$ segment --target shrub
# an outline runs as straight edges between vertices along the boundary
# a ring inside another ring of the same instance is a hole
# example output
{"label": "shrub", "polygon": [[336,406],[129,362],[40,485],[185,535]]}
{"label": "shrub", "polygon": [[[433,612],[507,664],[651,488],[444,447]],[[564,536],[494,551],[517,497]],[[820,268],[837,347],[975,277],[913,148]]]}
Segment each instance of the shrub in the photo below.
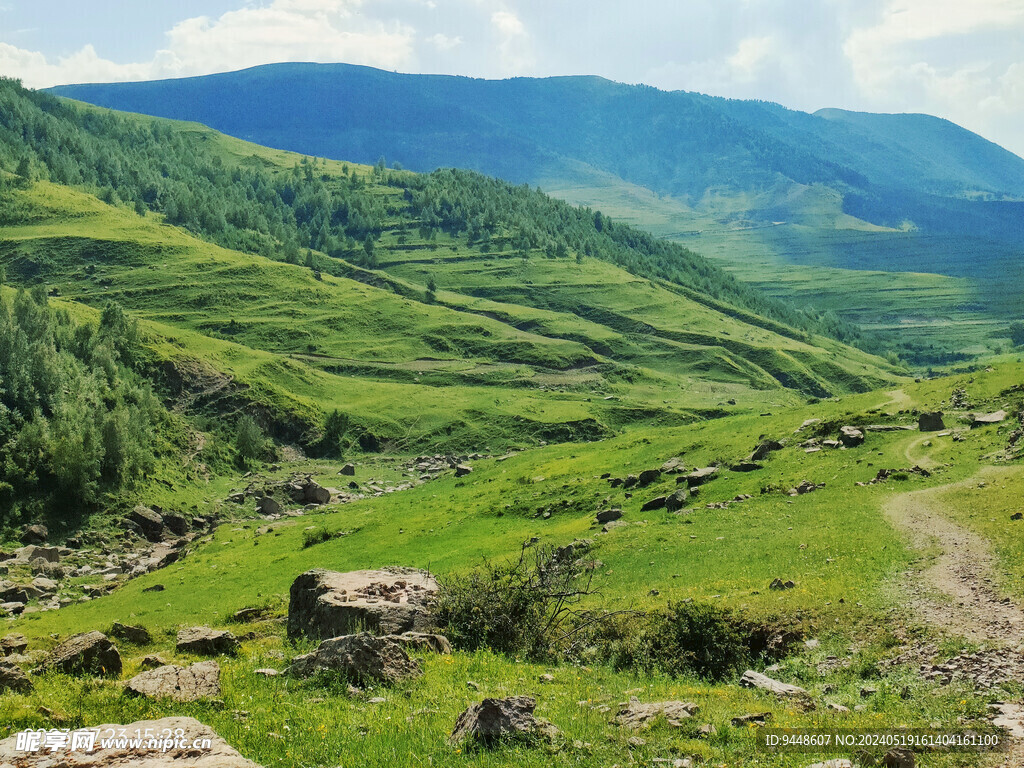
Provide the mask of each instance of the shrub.
{"label": "shrub", "polygon": [[518,559],[496,564],[487,561],[469,573],[441,579],[435,603],[435,614],[439,624],[456,647],[466,650],[485,648],[512,655],[522,654],[535,659],[556,653],[573,631],[572,622],[580,616],[574,606],[590,592],[590,579],[583,577],[583,563],[564,556],[564,551],[548,547],[532,548],[525,544]]}
{"label": "shrub", "polygon": [[261,459],[265,453],[266,442],[262,431],[252,417],[247,414],[243,414],[237,424],[235,436],[235,446],[241,459],[245,462]]}

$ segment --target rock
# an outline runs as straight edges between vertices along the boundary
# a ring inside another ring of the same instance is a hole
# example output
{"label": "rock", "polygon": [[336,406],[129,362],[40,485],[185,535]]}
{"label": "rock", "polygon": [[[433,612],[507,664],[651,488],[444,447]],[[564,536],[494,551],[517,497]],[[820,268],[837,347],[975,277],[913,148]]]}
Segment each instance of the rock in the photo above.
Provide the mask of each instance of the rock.
{"label": "rock", "polygon": [[16,633],[12,633],[0,638],[0,656],[5,656],[13,654],[21,654],[27,649],[28,645],[26,638],[22,634]]}
{"label": "rock", "polygon": [[232,616],[232,621],[239,623],[249,623],[257,621],[265,617],[269,610],[267,607],[248,607],[236,611]]}
{"label": "rock", "polygon": [[165,590],[165,586],[162,584],[154,584],[153,586],[147,587],[142,590],[144,592],[161,592]]}
{"label": "rock", "polygon": [[60,560],[60,547],[47,547],[34,545],[30,545],[21,549],[18,554],[18,558],[30,563],[40,558],[49,563],[58,563]]}
{"label": "rock", "polygon": [[224,630],[215,630],[205,626],[181,629],[177,635],[176,648],[177,652],[186,652],[204,655],[235,654],[240,646],[237,639],[231,632]]}
{"label": "rock", "polygon": [[661,472],[665,474],[677,474],[685,471],[685,467],[681,458],[679,457],[675,457],[664,462],[660,469]]}
{"label": "rock", "polygon": [[790,580],[783,581],[779,578],[775,578],[769,585],[769,590],[785,590],[795,588],[796,585],[794,581]]}
{"label": "rock", "polygon": [[257,512],[264,515],[278,515],[283,513],[283,506],[271,496],[265,495],[258,499],[257,504]]}
{"label": "rock", "polygon": [[138,645],[146,645],[152,642],[151,634],[143,626],[125,625],[115,621],[110,631],[110,635],[116,638]]}
{"label": "rock", "polygon": [[271,668],[262,668],[254,670],[254,673],[263,677],[270,678],[279,676],[281,674],[278,670]]}
{"label": "rock", "polygon": [[[165,752],[162,746],[151,749],[134,745],[116,746],[100,749],[98,742],[94,751],[78,750],[74,752],[63,750],[55,757],[48,749],[28,753],[17,744],[17,735],[0,741],[0,765],[22,768],[52,768],[57,765],[73,768],[111,768],[134,765],[143,768],[261,768],[257,764],[244,758],[207,726],[192,718],[182,717],[170,717],[157,720],[142,721],[126,724],[103,724],[90,728],[100,734],[123,733],[130,735],[137,733],[167,734],[182,731],[184,746],[169,746]],[[209,740],[210,748],[199,750],[192,748],[193,740]]]}
{"label": "rock", "polygon": [[1018,521],[1024,519],[1024,513],[1020,512],[1016,512],[1010,516],[1010,521]]}
{"label": "rock", "polygon": [[351,463],[348,463],[339,470],[338,474],[344,476],[355,476],[355,465]]}
{"label": "rock", "polygon": [[803,703],[806,709],[814,709],[814,704],[808,691],[800,687],[778,681],[752,670],[746,670],[740,680],[741,687],[753,688],[767,691],[781,698],[795,699]]}
{"label": "rock", "polygon": [[160,655],[146,655],[140,663],[140,668],[143,670],[155,669],[167,665],[167,663]]}
{"label": "rock", "polygon": [[619,520],[623,515],[622,509],[608,509],[597,513],[596,518],[597,523],[601,524]]}
{"label": "rock", "polygon": [[409,658],[401,645],[388,637],[377,636],[365,633],[341,636],[322,641],[314,652],[295,657],[287,673],[300,677],[307,677],[320,672],[337,673],[359,684],[393,684],[402,680],[420,676],[422,672],[419,664]]}
{"label": "rock", "polygon": [[860,689],[860,694],[861,698],[868,698],[878,693],[878,688],[865,686]]}
{"label": "rock", "polygon": [[411,631],[421,632],[430,630],[434,623],[428,604],[437,590],[436,580],[425,571],[403,568],[391,568],[342,573],[318,569],[304,572],[291,585],[287,629],[289,638],[304,636],[317,640],[337,637],[363,629],[383,634],[400,634]]}
{"label": "rock", "polygon": [[840,704],[831,702],[827,702],[826,707],[831,711],[842,714],[849,713],[851,710],[847,707]]}
{"label": "rock", "polygon": [[93,674],[103,676],[118,676],[122,670],[122,662],[118,650],[103,633],[96,631],[76,635],[63,642],[50,652],[42,666],[44,670],[61,672],[71,675]]}
{"label": "rock", "polygon": [[137,525],[147,540],[151,542],[160,542],[164,537],[164,524],[162,516],[155,511],[145,506],[140,505],[135,507],[128,516],[128,519]]}
{"label": "rock", "polygon": [[667,497],[665,503],[665,509],[669,512],[675,512],[684,507],[689,497],[688,487],[684,487],[678,489]]}
{"label": "rock", "polygon": [[27,693],[31,691],[33,687],[31,680],[20,667],[13,663],[8,661],[0,661],[0,694],[8,691],[12,691],[16,693]]}
{"label": "rock", "polygon": [[1002,422],[1007,418],[1007,413],[1004,409],[995,412],[986,414],[972,414],[971,428],[974,428]]}
{"label": "rock", "polygon": [[395,642],[407,649],[431,652],[444,655],[451,654],[453,650],[450,641],[444,635],[418,632],[407,632],[397,635],[387,635],[386,638]]}
{"label": "rock", "polygon": [[800,432],[809,427],[817,424],[821,422],[821,418],[813,418],[804,421],[801,425],[795,432]]}
{"label": "rock", "polygon": [[627,489],[637,485],[639,478],[635,475],[630,474],[624,479],[622,483],[622,487]]}
{"label": "rock", "polygon": [[810,481],[804,480],[797,486],[791,489],[788,493],[788,495],[793,496],[804,495],[812,492],[824,487],[824,484],[816,484]]}
{"label": "rock", "polygon": [[28,545],[37,544],[45,544],[48,538],[48,528],[44,525],[37,524],[28,526],[24,529],[20,537],[21,542]]}
{"label": "rock", "polygon": [[816,763],[809,766],[807,768],[854,768],[853,764],[850,760],[843,758],[838,758],[834,759],[831,759],[824,762]]}
{"label": "rock", "polygon": [[768,440],[760,443],[751,454],[750,461],[761,461],[768,458],[769,454],[783,449],[784,445],[780,442],[772,440]]}
{"label": "rock", "polygon": [[860,429],[850,426],[844,426],[840,428],[839,440],[845,447],[855,447],[863,444],[865,440],[864,434]]}
{"label": "rock", "polygon": [[643,487],[657,481],[661,475],[661,471],[658,469],[650,469],[641,471],[636,482],[638,487]]}
{"label": "rock", "polygon": [[909,748],[897,747],[888,751],[883,757],[879,765],[883,768],[915,768],[916,762],[914,753]]}
{"label": "rock", "polygon": [[924,412],[919,415],[918,423],[918,427],[921,432],[940,431],[945,429],[943,418],[944,414],[940,411],[934,412]]}
{"label": "rock", "polygon": [[29,598],[28,593],[24,585],[19,585],[10,581],[0,580],[0,601],[7,602],[27,603]]}
{"label": "rock", "polygon": [[749,472],[763,469],[763,466],[755,462],[749,461],[742,461],[730,467],[731,471],[736,472]]}
{"label": "rock", "polygon": [[9,602],[0,602],[0,616],[15,615],[20,615],[25,609],[25,603],[23,602],[7,601]]}
{"label": "rock", "polygon": [[760,726],[764,726],[771,721],[773,716],[771,712],[765,712],[763,713],[754,713],[738,716],[731,719],[731,723],[734,727],[738,727],[751,725]]}
{"label": "rock", "polygon": [[471,473],[473,469],[470,465],[460,464],[455,467],[455,476],[459,478],[463,477]]}
{"label": "rock", "polygon": [[822,440],[822,446],[826,448],[836,449],[843,447],[843,442],[836,440]]}
{"label": "rock", "polygon": [[641,506],[641,511],[650,511],[665,508],[667,501],[667,496],[658,496],[648,501]]}
{"label": "rock", "polygon": [[450,738],[451,744],[468,743],[474,746],[490,748],[509,741],[552,741],[558,734],[557,730],[547,722],[535,717],[533,713],[536,706],[536,700],[527,696],[515,696],[502,699],[486,698],[480,702],[469,706],[457,719]]}
{"label": "rock", "polygon": [[329,503],[331,499],[331,494],[328,489],[314,482],[309,482],[302,486],[302,493],[304,502],[308,504],[314,504],[321,505]]}
{"label": "rock", "polygon": [[189,522],[184,516],[174,513],[163,513],[163,521],[166,527],[176,536],[185,536],[189,530]]}
{"label": "rock", "polygon": [[616,714],[614,721],[617,725],[634,729],[638,729],[645,726],[658,719],[663,717],[668,724],[674,727],[681,727],[684,721],[696,715],[699,711],[699,706],[691,702],[669,701],[642,703],[635,698],[631,698],[630,702]]}
{"label": "rock", "polygon": [[56,581],[43,577],[38,577],[32,580],[32,586],[36,589],[44,593],[51,593],[56,591],[59,585]]}
{"label": "rock", "polygon": [[219,697],[221,693],[220,680],[220,668],[216,661],[205,661],[194,664],[187,668],[175,665],[168,665],[140,673],[127,682],[125,689],[128,694],[154,699],[171,699],[178,702],[189,702]]}

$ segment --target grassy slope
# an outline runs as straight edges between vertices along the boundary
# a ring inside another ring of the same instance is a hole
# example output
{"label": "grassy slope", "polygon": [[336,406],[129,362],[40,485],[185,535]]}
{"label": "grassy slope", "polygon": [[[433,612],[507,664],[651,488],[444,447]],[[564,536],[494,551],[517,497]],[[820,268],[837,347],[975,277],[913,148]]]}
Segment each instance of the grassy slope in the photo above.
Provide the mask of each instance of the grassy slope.
{"label": "grassy slope", "polygon": [[[886,497],[911,489],[954,482],[972,475],[1006,439],[1004,427],[970,431],[964,443],[936,437],[925,447],[916,433],[875,433],[859,448],[808,455],[794,445],[793,429],[812,416],[836,423],[910,422],[909,408],[939,408],[962,383],[980,406],[998,405],[1023,372],[1016,362],[970,379],[942,379],[781,411],[769,416],[739,415],[683,428],[639,429],[609,441],[534,449],[503,461],[479,462],[471,476],[443,478],[408,491],[269,526],[270,532],[257,533],[262,521],[235,520],[170,568],[132,581],[112,596],[18,620],[12,627],[46,643],[48,636],[105,627],[117,619],[149,626],[168,659],[176,626],[205,622],[223,626],[232,611],[263,603],[283,612],[292,578],[315,565],[341,570],[392,564],[428,566],[441,574],[464,569],[483,556],[503,558],[531,536],[559,545],[579,536],[596,537],[598,605],[649,607],[684,598],[713,600],[760,616],[778,613],[799,617],[823,643],[820,650],[786,662],[780,676],[806,684],[813,692],[852,707],[865,680],[883,689],[862,712],[841,718],[826,712],[803,715],[767,697],[729,686],[647,677],[596,669],[553,668],[557,683],[547,687],[534,682],[543,669],[480,653],[426,659],[426,677],[385,696],[388,703],[376,707],[312,684],[257,680],[251,669],[280,665],[297,650],[283,643],[281,625],[263,624],[238,660],[225,662],[225,707],[144,702],[120,697],[114,684],[82,684],[60,676],[44,676],[35,695],[0,699],[2,719],[20,726],[45,722],[34,710],[42,703],[74,722],[124,721],[170,713],[193,713],[263,765],[333,765],[358,752],[368,764],[499,765],[513,758],[507,753],[464,756],[442,742],[460,708],[482,695],[537,692],[541,713],[590,746],[550,756],[539,750],[522,750],[513,759],[521,765],[587,765],[694,752],[731,765],[806,766],[810,756],[756,754],[743,732],[727,725],[732,715],[771,709],[778,724],[864,727],[937,722],[951,725],[981,715],[986,701],[955,686],[936,695],[910,675],[898,672],[879,680],[875,662],[888,641],[878,622],[905,623],[893,584],[912,561],[879,512]],[[762,435],[790,438],[791,446],[772,456],[761,473],[725,473],[705,487],[689,515],[639,512],[645,498],[675,487],[670,478],[627,498],[598,478],[603,471],[622,476],[681,454],[689,466],[742,458]],[[694,699],[704,710],[697,722],[713,722],[720,734],[704,742],[661,727],[645,734],[642,748],[625,744],[628,734],[606,725],[608,717],[578,701],[615,704],[629,697]],[[909,456],[943,465],[933,477],[857,488],[880,468],[906,467]],[[621,504],[631,525],[597,537],[591,523],[595,508]],[[353,533],[304,550],[301,534],[310,524]],[[827,483],[824,489],[796,499],[761,486],[789,487],[803,479]],[[813,668],[828,654],[853,654],[852,668],[823,675]],[[998,504],[1008,505],[1021,472],[1018,464],[998,470],[1013,479],[992,490]],[[753,493],[755,498],[722,510],[702,506],[740,493]],[[780,593],[765,589],[775,576],[795,579],[797,588]],[[385,474],[381,465],[360,465],[359,482]],[[128,646],[129,675],[145,651]],[[318,467],[324,483],[333,479],[335,466],[325,463]],[[1007,569],[1019,579],[1021,561],[1006,559]],[[206,502],[215,506],[226,489],[218,486]],[[157,595],[141,591],[156,582],[167,587]],[[481,693],[465,690],[467,678],[481,684]],[[553,510],[548,521],[534,516],[537,509]]]}

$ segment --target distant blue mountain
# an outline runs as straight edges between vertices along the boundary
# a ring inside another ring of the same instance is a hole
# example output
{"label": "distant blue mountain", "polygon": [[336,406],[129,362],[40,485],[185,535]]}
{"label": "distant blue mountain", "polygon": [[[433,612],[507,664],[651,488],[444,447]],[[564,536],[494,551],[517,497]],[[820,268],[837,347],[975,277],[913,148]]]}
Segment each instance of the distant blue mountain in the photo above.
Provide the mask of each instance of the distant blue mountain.
{"label": "distant blue mountain", "polygon": [[[407,75],[343,64],[278,64],[210,76],[150,82],[61,86],[54,93],[106,107],[199,122],[229,134],[271,147],[370,164],[382,156],[419,172],[446,166],[469,168],[519,183],[558,180],[574,183],[606,174],[690,202],[702,200],[708,190],[759,194],[778,189],[781,200],[792,185],[823,185],[840,193],[844,212],[877,224],[895,226],[910,222],[922,230],[1020,243],[1024,234],[1024,159],[952,123],[925,115],[885,115],[822,110],[812,115],[765,102],[732,100],[616,83],[597,77],[518,78],[496,81],[447,76]],[[772,217],[779,214],[769,205],[744,215]]]}

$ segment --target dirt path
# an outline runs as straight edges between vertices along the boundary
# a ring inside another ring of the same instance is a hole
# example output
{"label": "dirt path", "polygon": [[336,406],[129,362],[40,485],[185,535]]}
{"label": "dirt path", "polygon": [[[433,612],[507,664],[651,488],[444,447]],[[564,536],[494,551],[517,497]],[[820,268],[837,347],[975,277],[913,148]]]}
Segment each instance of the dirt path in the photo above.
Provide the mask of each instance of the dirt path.
{"label": "dirt path", "polygon": [[[962,673],[982,685],[992,685],[1005,678],[1024,680],[1024,613],[1019,606],[999,594],[995,577],[994,558],[986,540],[953,522],[943,514],[939,496],[957,485],[950,485],[899,495],[888,501],[883,510],[894,527],[908,536],[911,548],[931,557],[921,571],[909,573],[904,585],[911,609],[925,621],[946,633],[962,636],[994,651],[963,655],[940,667],[931,667],[939,675]],[[1000,715],[1000,723],[1009,729],[1014,738],[1010,752],[1002,756],[997,764],[1006,768],[1024,768],[1024,704],[1008,702]],[[978,483],[984,474],[956,484],[966,487]],[[916,441],[906,452],[918,446]]]}

